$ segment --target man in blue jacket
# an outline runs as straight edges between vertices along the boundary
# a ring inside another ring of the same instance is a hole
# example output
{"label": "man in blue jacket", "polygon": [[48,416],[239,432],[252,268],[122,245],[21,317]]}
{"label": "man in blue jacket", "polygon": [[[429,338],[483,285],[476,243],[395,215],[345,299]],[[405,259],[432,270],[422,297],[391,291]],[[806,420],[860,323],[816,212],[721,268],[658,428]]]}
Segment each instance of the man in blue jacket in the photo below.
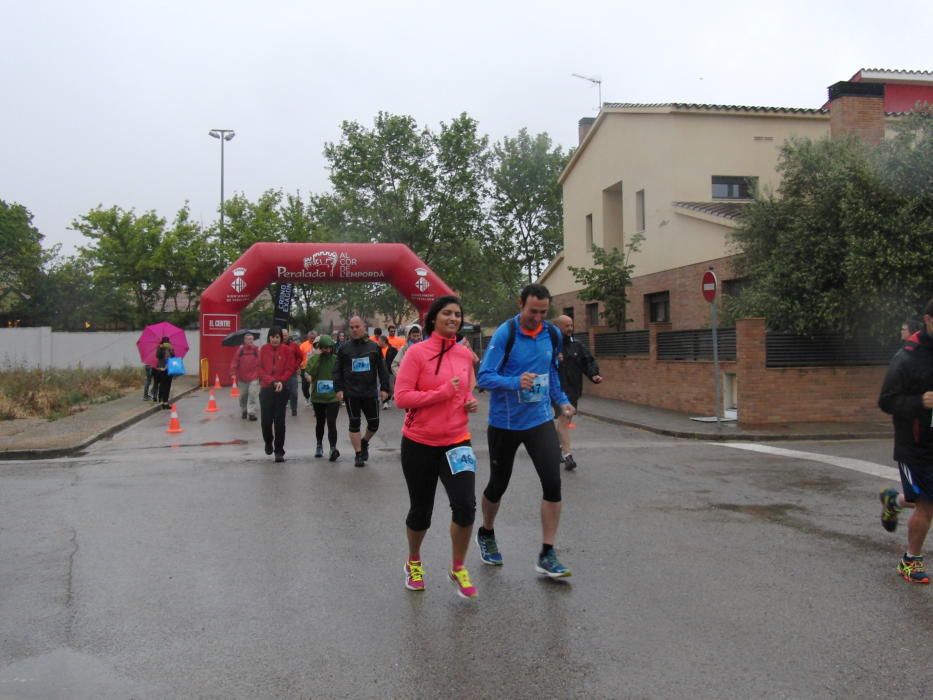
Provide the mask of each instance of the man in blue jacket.
{"label": "man in blue jacket", "polygon": [[483,358],[477,378],[478,386],[490,392],[488,442],[491,464],[490,480],[482,496],[483,522],[477,533],[477,542],[483,563],[495,566],[503,565],[495,537],[494,522],[511,476],[515,455],[519,446],[523,444],[541,480],[543,495],[541,507],[542,545],[536,564],[536,572],[555,578],[570,576],[571,572],[557,558],[554,547],[561,511],[560,445],[553,421],[552,404],[557,404],[565,416],[572,416],[575,410],[562,389],[557,369],[557,360],[561,347],[561,334],[552,324],[546,321],[551,295],[543,285],[531,284],[522,289],[520,313],[500,326],[494,334]]}

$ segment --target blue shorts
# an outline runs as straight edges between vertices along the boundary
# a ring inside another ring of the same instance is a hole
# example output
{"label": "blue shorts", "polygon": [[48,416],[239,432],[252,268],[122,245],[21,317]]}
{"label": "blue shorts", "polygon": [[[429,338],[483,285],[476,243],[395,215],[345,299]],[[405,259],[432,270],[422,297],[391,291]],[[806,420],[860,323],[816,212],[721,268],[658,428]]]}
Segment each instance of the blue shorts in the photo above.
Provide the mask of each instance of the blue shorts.
{"label": "blue shorts", "polygon": [[911,466],[899,461],[898,466],[902,484],[903,493],[905,501],[913,503],[919,500],[933,502],[933,466]]}

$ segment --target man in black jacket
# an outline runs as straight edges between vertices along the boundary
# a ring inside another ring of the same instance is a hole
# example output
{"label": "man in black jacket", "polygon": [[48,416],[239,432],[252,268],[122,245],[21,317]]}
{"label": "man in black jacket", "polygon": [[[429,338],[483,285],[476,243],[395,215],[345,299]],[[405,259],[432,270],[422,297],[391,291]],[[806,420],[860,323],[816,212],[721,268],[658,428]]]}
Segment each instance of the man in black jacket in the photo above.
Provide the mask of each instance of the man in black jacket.
{"label": "man in black jacket", "polygon": [[[583,387],[583,375],[587,376],[593,383],[600,383],[602,379],[595,359],[585,346],[575,340],[573,336],[573,319],[563,314],[553,321],[563,334],[562,352],[560,356],[559,374],[562,388],[576,410]],[[566,470],[571,471],[577,466],[571,452],[570,428],[572,419],[555,407],[556,425],[562,452],[562,459]]]}
{"label": "man in black jacket", "polygon": [[[386,401],[388,397],[389,378],[381,350],[378,345],[367,337],[364,322],[359,316],[354,316],[349,323],[351,339],[339,347],[333,375],[334,387],[338,401],[345,400],[349,422],[349,437],[356,454],[354,466],[363,467],[368,459],[368,443],[379,428],[379,399]],[[363,414],[366,418],[367,428],[365,436],[361,440],[360,429]]]}
{"label": "man in black jacket", "polygon": [[898,514],[903,507],[910,507],[914,509],[908,521],[907,549],[897,567],[898,573],[909,583],[930,584],[930,579],[924,569],[923,546],[933,518],[933,397],[933,299],[926,306],[923,317],[924,327],[909,338],[893,358],[884,380],[878,403],[882,410],[892,415],[895,432],[894,445],[894,459],[898,464],[903,490],[902,495],[892,488],[883,490],[880,495],[883,506],[881,520],[886,530],[894,531],[897,526]]}

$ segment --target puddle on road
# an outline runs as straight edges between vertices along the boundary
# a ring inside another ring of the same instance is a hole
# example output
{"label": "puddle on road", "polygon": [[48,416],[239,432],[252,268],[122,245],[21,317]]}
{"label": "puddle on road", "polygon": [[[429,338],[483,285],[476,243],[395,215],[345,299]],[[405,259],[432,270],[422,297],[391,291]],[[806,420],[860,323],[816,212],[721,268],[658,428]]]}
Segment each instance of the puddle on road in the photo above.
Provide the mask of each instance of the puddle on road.
{"label": "puddle on road", "polygon": [[247,445],[248,441],[240,439],[235,439],[228,441],[212,441],[197,443],[173,443],[166,445],[160,445],[140,447],[136,449],[148,450],[159,449],[173,449],[185,447],[211,447],[230,446]]}

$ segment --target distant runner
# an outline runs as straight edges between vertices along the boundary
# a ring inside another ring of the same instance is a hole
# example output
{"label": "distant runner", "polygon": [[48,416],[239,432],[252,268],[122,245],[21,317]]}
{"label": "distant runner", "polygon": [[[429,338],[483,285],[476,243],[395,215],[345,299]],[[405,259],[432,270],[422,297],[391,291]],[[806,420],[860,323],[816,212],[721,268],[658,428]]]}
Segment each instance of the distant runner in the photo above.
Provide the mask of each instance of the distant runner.
{"label": "distant runner", "polygon": [[[349,418],[349,437],[355,451],[354,467],[364,467],[369,457],[369,442],[379,428],[379,400],[385,401],[388,397],[387,391],[379,387],[388,387],[389,380],[382,353],[377,344],[366,336],[366,328],[361,317],[355,315],[349,322],[351,338],[338,349],[336,365],[334,369],[334,386],[338,401],[345,401]],[[361,439],[360,433],[362,418],[365,414],[367,425],[366,435]]]}
{"label": "distant runner", "polygon": [[[586,375],[596,385],[602,381],[596,360],[584,345],[576,341],[573,335],[574,326],[572,317],[563,315],[555,319],[555,324],[562,332],[562,350],[560,355],[559,372],[562,388],[576,411],[583,386],[582,376]],[[555,405],[556,426],[561,445],[562,461],[568,471],[574,470],[577,465],[572,455],[571,436],[571,417],[562,414],[560,406]]]}
{"label": "distant runner", "polygon": [[933,520],[933,412],[933,306],[933,299],[925,307],[923,318],[924,327],[908,338],[892,360],[884,380],[878,403],[882,410],[892,415],[895,432],[894,441],[894,459],[898,464],[903,490],[902,495],[892,488],[883,490],[880,495],[882,506],[881,522],[886,530],[892,532],[897,528],[899,511],[910,506],[913,511],[908,521],[907,548],[895,569],[908,583],[929,584],[930,579],[924,567],[923,546]]}

